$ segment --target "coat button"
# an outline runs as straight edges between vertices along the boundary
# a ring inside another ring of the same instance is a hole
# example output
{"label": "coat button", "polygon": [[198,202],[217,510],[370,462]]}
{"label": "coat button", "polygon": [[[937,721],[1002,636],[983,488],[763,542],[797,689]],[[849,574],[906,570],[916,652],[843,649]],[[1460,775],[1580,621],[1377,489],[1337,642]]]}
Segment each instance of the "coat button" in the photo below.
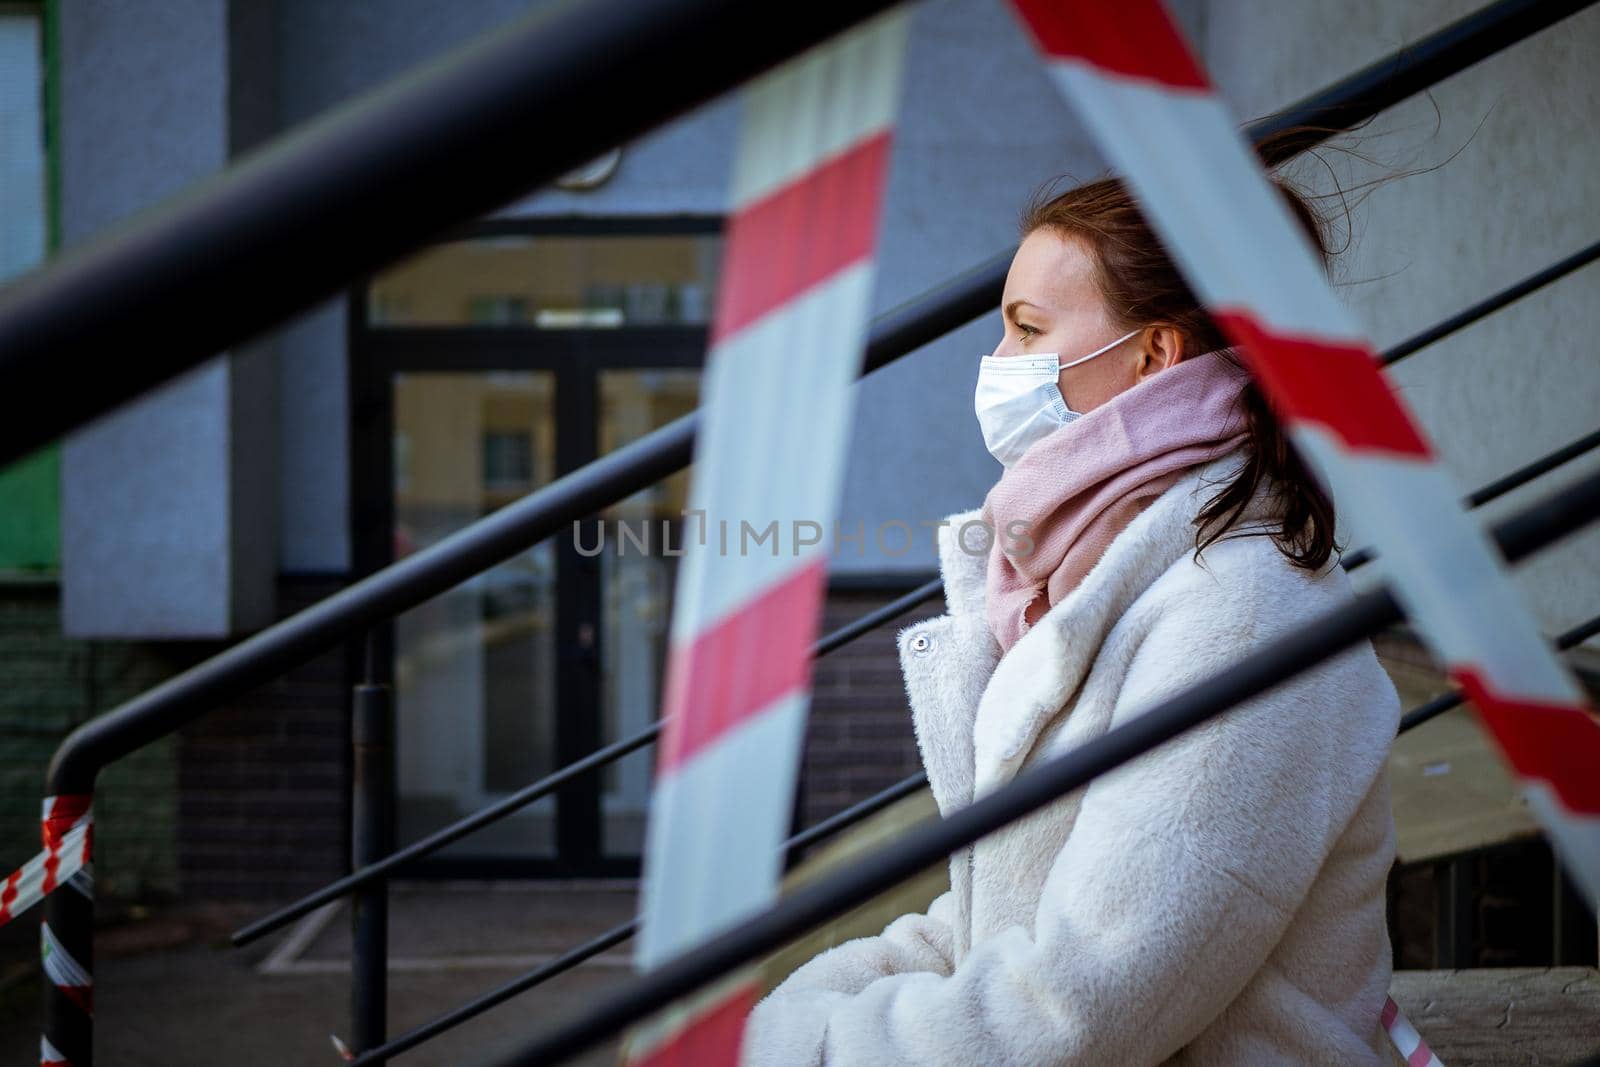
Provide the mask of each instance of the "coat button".
{"label": "coat button", "polygon": [[932,642],[928,636],[924,633],[918,633],[913,636],[910,642],[910,647],[914,653],[921,655],[926,653],[930,650]]}

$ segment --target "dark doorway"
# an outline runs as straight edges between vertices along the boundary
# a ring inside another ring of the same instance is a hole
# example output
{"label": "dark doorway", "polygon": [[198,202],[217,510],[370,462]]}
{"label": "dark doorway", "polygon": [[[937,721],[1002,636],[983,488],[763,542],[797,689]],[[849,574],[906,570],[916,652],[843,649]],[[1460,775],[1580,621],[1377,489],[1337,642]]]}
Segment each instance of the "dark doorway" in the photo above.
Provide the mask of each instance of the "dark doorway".
{"label": "dark doorway", "polygon": [[[696,407],[722,238],[718,219],[497,221],[483,223],[380,274],[351,297],[354,544],[359,575],[426,546]],[[660,551],[661,532],[677,528],[687,499],[687,472],[681,472],[397,618],[382,642],[397,696],[398,840],[404,845],[610,742],[645,729],[656,716],[676,558]],[[637,873],[654,751],[649,746],[439,853],[431,870],[454,875],[631,875]]]}

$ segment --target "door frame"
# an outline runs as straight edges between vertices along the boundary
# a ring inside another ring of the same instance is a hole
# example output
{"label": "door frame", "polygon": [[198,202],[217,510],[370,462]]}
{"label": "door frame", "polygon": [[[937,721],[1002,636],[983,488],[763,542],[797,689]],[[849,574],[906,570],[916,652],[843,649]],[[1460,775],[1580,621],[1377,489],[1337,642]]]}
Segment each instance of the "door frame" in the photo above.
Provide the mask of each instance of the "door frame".
{"label": "door frame", "polygon": [[[352,570],[358,580],[391,563],[394,516],[393,458],[393,378],[395,374],[522,370],[551,372],[555,382],[557,479],[597,457],[598,385],[602,371],[703,368],[711,328],[706,325],[555,329],[532,326],[373,326],[368,315],[369,275],[346,291]],[[599,559],[578,554],[570,537],[557,533],[555,752],[560,767],[592,753],[602,744],[599,665],[604,631],[600,618]],[[587,773],[556,793],[556,851],[554,857],[432,856],[414,866],[420,877],[637,877],[639,859],[603,855],[600,775]],[[723,233],[722,217],[676,216],[629,218],[484,219],[439,238],[438,244],[480,237],[703,235]],[[391,619],[379,628],[377,666],[384,682],[393,679],[394,625]],[[593,638],[586,644],[577,636],[585,624]]]}

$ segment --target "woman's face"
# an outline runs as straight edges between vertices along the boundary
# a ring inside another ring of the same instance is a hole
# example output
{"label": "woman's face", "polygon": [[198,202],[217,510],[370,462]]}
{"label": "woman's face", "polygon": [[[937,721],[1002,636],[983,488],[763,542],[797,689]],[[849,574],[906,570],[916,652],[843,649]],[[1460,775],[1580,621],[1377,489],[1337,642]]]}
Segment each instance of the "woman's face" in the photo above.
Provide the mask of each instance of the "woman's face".
{"label": "woman's face", "polygon": [[[1127,331],[1115,323],[1096,286],[1090,251],[1080,237],[1043,228],[1034,230],[1022,241],[1008,272],[1002,301],[1003,337],[992,354],[998,357],[1056,352],[1064,365],[1105,345]],[[1061,370],[1057,384],[1070,410],[1087,413],[1173,361],[1162,352],[1149,350],[1167,339],[1149,336],[1170,332],[1144,330],[1089,361]]]}

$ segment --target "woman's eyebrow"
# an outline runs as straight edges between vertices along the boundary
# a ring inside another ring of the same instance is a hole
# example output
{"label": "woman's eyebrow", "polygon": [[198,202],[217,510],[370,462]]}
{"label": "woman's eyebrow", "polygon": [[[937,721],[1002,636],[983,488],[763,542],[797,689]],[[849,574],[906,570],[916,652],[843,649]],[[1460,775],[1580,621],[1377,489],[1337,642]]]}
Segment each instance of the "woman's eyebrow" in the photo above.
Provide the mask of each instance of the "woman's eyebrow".
{"label": "woman's eyebrow", "polygon": [[1045,309],[1025,299],[1017,299],[1006,304],[1004,309],[1006,316],[1015,321],[1016,310],[1019,306],[1026,305],[1041,311]]}

